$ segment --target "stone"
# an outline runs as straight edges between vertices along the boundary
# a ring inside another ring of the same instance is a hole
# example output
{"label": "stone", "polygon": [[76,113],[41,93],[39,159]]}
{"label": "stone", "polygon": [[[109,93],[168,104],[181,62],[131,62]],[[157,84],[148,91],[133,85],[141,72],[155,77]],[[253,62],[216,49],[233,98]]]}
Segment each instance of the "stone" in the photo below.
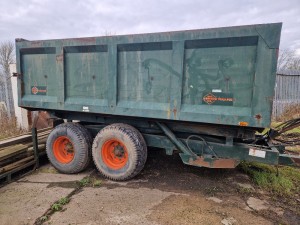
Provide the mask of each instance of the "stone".
{"label": "stone", "polygon": [[248,206],[252,209],[257,211],[264,210],[269,208],[268,203],[266,201],[262,200],[252,197],[250,197],[247,201]]}
{"label": "stone", "polygon": [[215,202],[218,203],[220,203],[224,201],[220,199],[215,197],[210,197],[205,199],[210,200]]}
{"label": "stone", "polygon": [[284,212],[284,210],[282,208],[278,207],[274,208],[271,208],[271,210],[277,214],[279,216],[283,216]]}
{"label": "stone", "polygon": [[255,190],[255,189],[252,185],[245,183],[236,183],[239,187],[247,189]]}
{"label": "stone", "polygon": [[232,217],[228,218],[226,218],[221,221],[222,224],[225,225],[232,225],[236,223],[237,221]]}

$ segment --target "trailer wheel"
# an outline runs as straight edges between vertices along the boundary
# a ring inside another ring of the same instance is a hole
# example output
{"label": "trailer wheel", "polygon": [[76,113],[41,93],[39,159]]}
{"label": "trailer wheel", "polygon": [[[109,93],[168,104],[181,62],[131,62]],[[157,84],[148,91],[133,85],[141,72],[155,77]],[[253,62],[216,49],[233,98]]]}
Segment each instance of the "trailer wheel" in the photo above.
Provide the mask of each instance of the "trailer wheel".
{"label": "trailer wheel", "polygon": [[147,157],[147,146],[145,141],[143,137],[139,131],[133,127],[129,125],[125,124],[114,124],[107,126],[100,131],[94,139],[92,153],[94,162],[100,173],[101,173],[106,177],[113,180],[119,180],[117,181],[127,180],[137,175],[143,168],[145,164]]}
{"label": "trailer wheel", "polygon": [[46,150],[48,158],[51,163],[57,170],[61,172],[70,174],[79,172],[86,168],[90,161],[91,157],[91,145],[92,139],[89,133],[84,127],[79,124],[71,123],[64,123],[66,124],[61,124],[54,128],[48,137],[46,145]]}

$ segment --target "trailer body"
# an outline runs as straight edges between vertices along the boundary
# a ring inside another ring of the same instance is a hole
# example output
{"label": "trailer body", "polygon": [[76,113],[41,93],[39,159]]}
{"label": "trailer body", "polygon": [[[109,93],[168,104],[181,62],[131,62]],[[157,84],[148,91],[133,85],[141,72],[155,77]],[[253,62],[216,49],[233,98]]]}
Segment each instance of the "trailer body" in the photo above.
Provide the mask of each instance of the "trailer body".
{"label": "trailer body", "polygon": [[19,105],[29,109],[58,110],[74,112],[83,112],[160,119],[240,126],[259,127],[268,127],[270,123],[277,59],[281,28],[281,24],[266,24],[260,25],[159,33],[55,40],[33,41],[17,40],[16,45],[18,72],[22,77],[19,83]]}
{"label": "trailer body", "polygon": [[[73,152],[71,137],[67,138],[67,129],[87,137],[86,128],[94,135],[94,146],[101,145],[100,130],[108,126],[104,133],[112,129],[117,133],[121,131],[119,138],[123,139],[123,132],[135,133],[137,128],[139,133],[134,138],[142,140],[138,145],[146,151],[146,146],[165,148],[167,154],[173,154],[173,150],[180,150],[183,162],[190,165],[218,168],[233,168],[242,160],[255,161],[273,164],[299,165],[299,157],[292,158],[285,154],[284,148],[274,146],[269,136],[257,136],[256,132],[270,126],[279,43],[282,23],[256,25],[196,30],[144,34],[34,41],[16,39],[16,46],[19,106],[31,110],[44,110],[49,112],[53,118],[67,119],[68,121],[79,120],[84,129],[68,124],[58,127],[58,133],[51,138],[49,146],[61,158],[58,147],[68,142],[67,152]],[[110,154],[107,150],[111,149],[117,158],[122,156],[123,163],[129,154],[123,141],[114,143],[118,138],[103,143],[102,149],[95,150],[94,161],[99,169],[97,161]],[[58,134],[66,132],[58,142],[55,138]],[[116,163],[111,157],[111,167]],[[145,161],[145,153],[141,161]],[[63,160],[73,160],[69,157]],[[97,150],[102,152],[100,157]],[[119,170],[117,166],[113,169]]]}

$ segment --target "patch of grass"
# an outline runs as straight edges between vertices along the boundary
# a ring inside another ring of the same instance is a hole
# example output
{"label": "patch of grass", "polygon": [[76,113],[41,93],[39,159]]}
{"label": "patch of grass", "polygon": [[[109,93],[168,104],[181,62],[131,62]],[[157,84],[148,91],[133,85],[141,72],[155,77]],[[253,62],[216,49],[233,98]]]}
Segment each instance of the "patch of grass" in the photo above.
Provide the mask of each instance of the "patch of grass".
{"label": "patch of grass", "polygon": [[54,211],[58,211],[62,210],[63,206],[67,204],[68,202],[69,204],[70,199],[66,197],[64,197],[60,199],[51,206],[51,209]]}
{"label": "patch of grass", "polygon": [[88,176],[89,177],[85,177],[79,181],[79,185],[82,187],[88,186],[91,182],[91,178]]}
{"label": "patch of grass", "polygon": [[300,192],[300,170],[296,168],[288,167],[280,167],[278,176],[276,167],[264,164],[258,163],[252,163],[244,162],[240,164],[239,168],[250,176],[256,185],[263,189],[278,195],[283,196],[291,196]]}
{"label": "patch of grass", "polygon": [[89,177],[86,177],[80,180],[79,183],[80,187],[88,187],[86,186],[95,187],[99,187],[101,185],[102,181],[93,177],[87,176]]}
{"label": "patch of grass", "polygon": [[254,190],[250,188],[240,187],[239,186],[238,191],[239,193],[244,194],[251,194],[255,191]]}
{"label": "patch of grass", "polygon": [[97,179],[93,179],[93,187],[99,187],[101,185],[102,181]]}

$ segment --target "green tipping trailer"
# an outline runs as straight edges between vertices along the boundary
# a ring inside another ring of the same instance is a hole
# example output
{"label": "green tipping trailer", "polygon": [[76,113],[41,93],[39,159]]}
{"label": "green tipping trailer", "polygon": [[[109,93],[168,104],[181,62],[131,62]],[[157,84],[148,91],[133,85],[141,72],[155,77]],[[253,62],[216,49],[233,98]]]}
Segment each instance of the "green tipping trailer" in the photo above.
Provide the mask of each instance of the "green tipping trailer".
{"label": "green tipping trailer", "polygon": [[57,126],[53,129],[47,141],[47,154],[54,167],[65,173],[75,173],[84,169],[92,158],[100,172],[108,178],[119,180],[129,179],[139,173],[143,167],[147,157],[147,147],[157,147],[165,149],[167,154],[173,154],[174,150],[179,150],[183,162],[190,165],[218,168],[233,168],[242,160],[263,162],[273,164],[299,165],[299,158],[286,155],[282,146],[274,145],[271,134],[256,136],[256,132],[270,126],[276,71],[277,59],[282,23],[195,30],[143,34],[33,41],[16,38],[16,48],[19,106],[27,109],[48,111]]}

